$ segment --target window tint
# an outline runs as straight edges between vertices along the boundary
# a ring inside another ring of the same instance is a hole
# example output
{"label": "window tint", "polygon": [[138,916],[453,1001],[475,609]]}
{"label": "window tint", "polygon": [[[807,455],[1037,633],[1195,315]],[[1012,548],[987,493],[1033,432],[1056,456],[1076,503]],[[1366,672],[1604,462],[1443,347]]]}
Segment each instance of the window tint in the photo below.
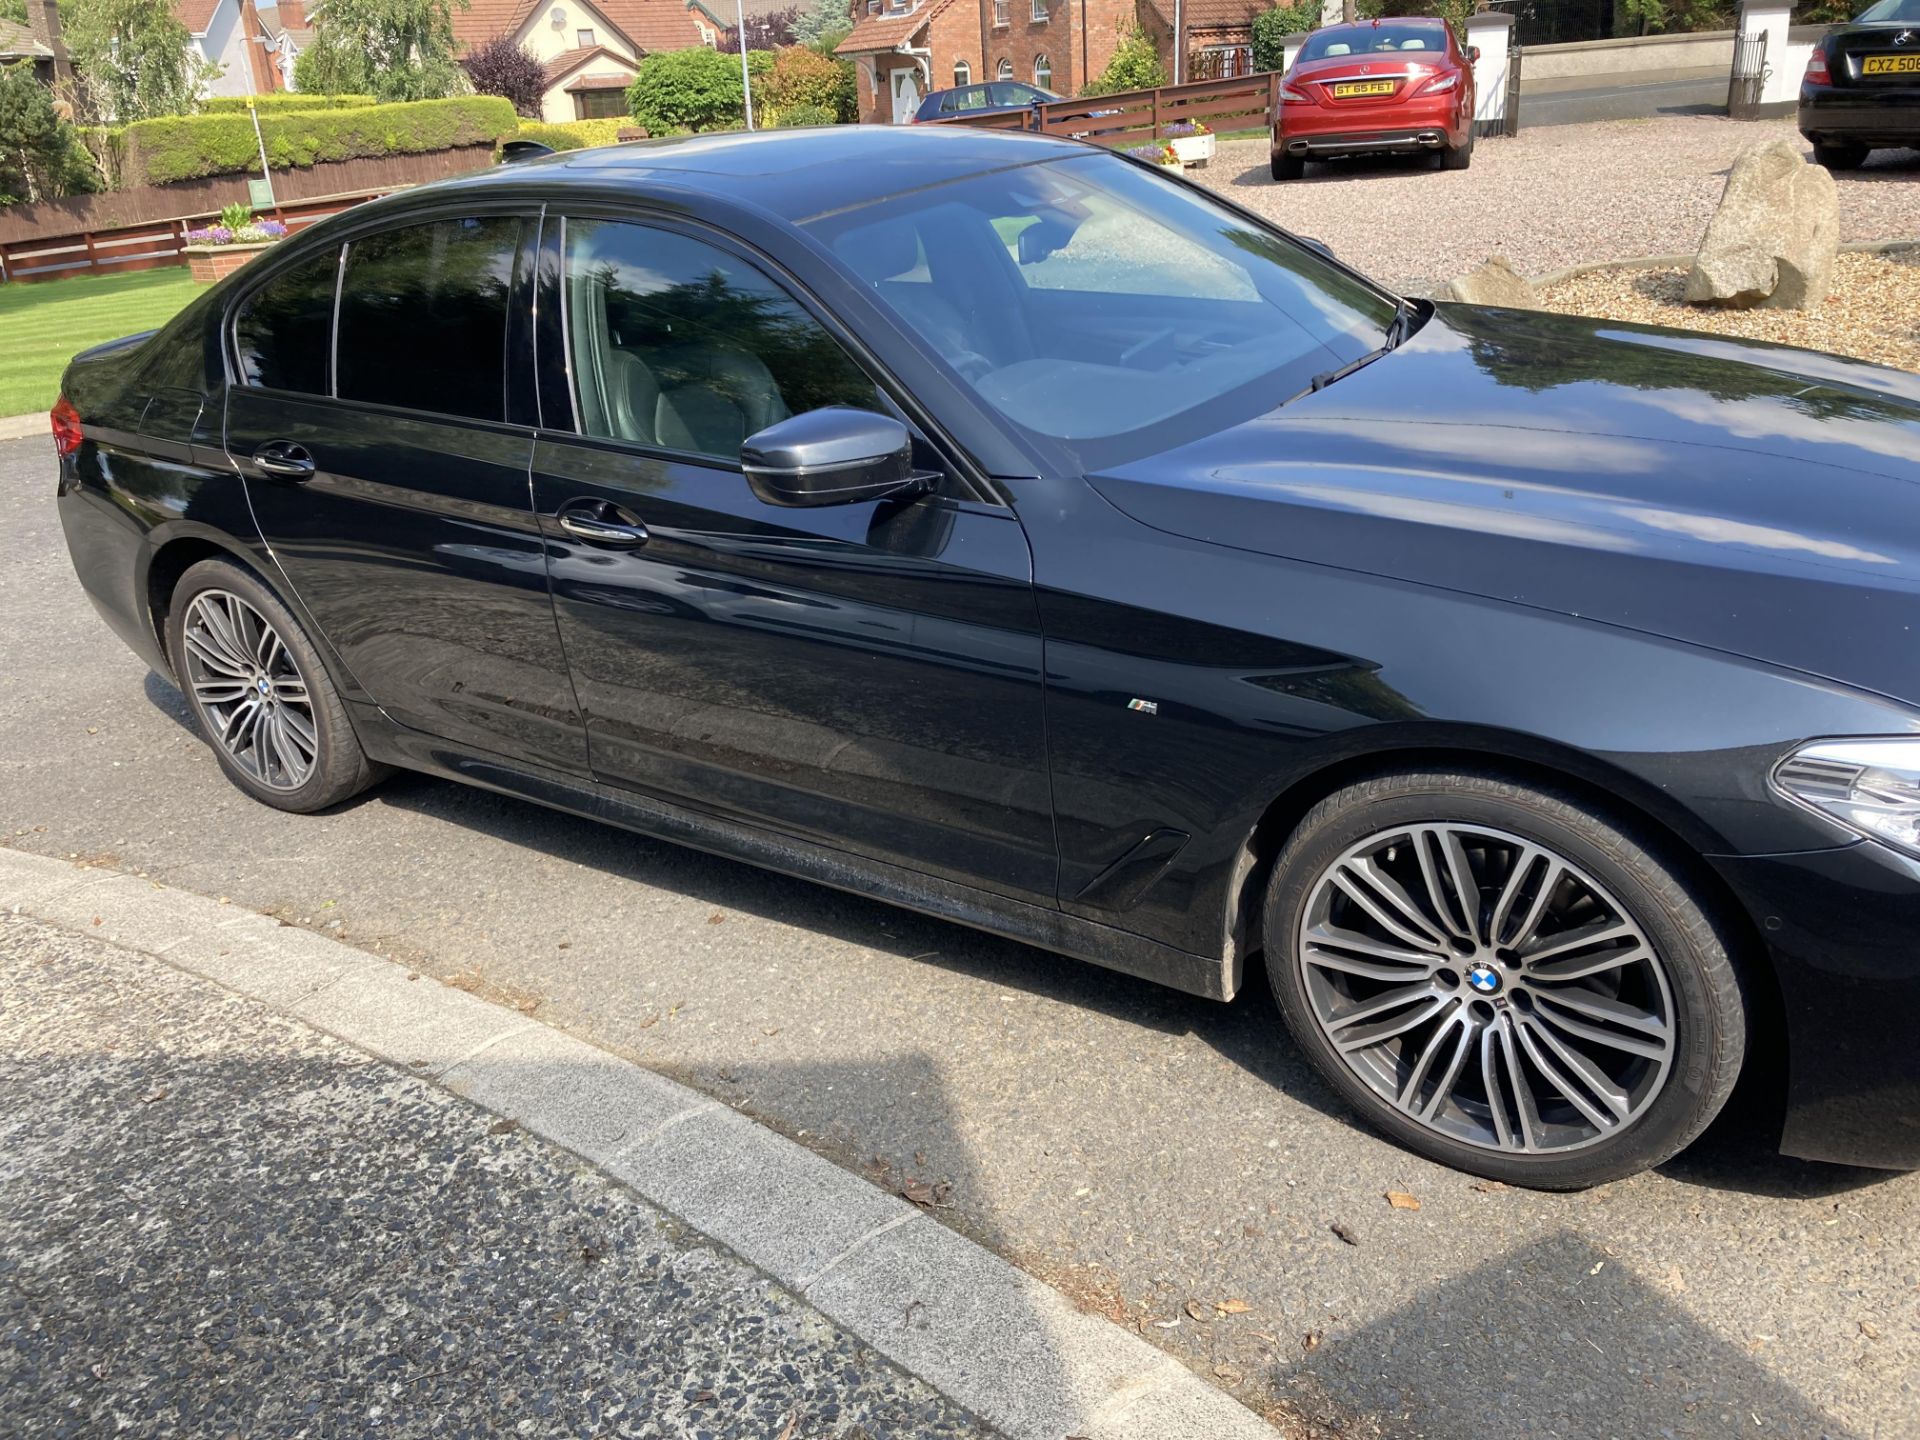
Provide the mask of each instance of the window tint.
{"label": "window tint", "polygon": [[520,221],[512,218],[450,220],[385,232],[349,244],[342,282],[338,340],[338,396],[443,414],[498,420],[504,415],[504,361],[507,303]]}
{"label": "window tint", "polygon": [[234,324],[241,380],[252,385],[316,395],[328,394],[328,366],[332,336],[332,319],[338,252],[330,249],[279,274],[244,302]]}
{"label": "window tint", "polygon": [[565,224],[566,314],[582,433],[736,461],[744,438],[790,415],[834,404],[876,408],[875,387],[832,337],[783,290],[729,254],[690,238],[633,224],[571,220]]}

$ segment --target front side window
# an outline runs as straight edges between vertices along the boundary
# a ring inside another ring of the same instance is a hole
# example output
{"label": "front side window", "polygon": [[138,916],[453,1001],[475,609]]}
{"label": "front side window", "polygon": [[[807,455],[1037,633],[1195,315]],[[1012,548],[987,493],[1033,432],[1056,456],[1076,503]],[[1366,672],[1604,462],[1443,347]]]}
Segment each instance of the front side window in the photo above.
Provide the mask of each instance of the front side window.
{"label": "front side window", "polygon": [[781,419],[825,406],[876,407],[874,385],[826,330],[778,285],[725,251],[686,236],[629,223],[569,219],[565,225],[565,316],[580,430],[588,435],[737,463],[743,440]]}
{"label": "front side window", "polygon": [[244,301],[235,320],[234,335],[241,379],[246,384],[312,395],[326,395],[339,250],[329,249],[280,273]]}
{"label": "front side window", "polygon": [[1036,438],[1065,448],[1087,467],[1124,461],[1269,411],[1329,372],[1381,345],[1395,301],[1306,248],[1217,205],[1205,196],[1118,156],[1091,154],[1008,169],[908,192],[810,222],[809,229],[993,409]]}
{"label": "front side window", "polygon": [[337,396],[447,415],[497,421],[504,417],[505,337],[510,283],[520,224],[515,218],[463,218],[405,227],[350,242],[342,276],[337,348]]}

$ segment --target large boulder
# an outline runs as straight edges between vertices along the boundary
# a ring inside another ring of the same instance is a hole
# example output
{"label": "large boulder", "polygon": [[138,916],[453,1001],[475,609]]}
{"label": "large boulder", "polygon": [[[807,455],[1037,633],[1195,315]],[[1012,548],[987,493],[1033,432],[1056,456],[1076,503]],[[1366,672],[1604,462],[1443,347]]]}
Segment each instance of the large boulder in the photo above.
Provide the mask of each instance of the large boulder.
{"label": "large boulder", "polygon": [[1819,304],[1828,295],[1839,236],[1837,192],[1832,174],[1823,167],[1808,164],[1794,144],[1779,139],[1750,147],[1734,161],[1720,203],[1706,231],[1687,281],[1686,301],[1732,307],[1805,308]]}
{"label": "large boulder", "polygon": [[1538,308],[1538,303],[1532,284],[1515,270],[1505,257],[1494,256],[1475,269],[1455,277],[1446,284],[1444,298],[1471,304],[1515,308]]}

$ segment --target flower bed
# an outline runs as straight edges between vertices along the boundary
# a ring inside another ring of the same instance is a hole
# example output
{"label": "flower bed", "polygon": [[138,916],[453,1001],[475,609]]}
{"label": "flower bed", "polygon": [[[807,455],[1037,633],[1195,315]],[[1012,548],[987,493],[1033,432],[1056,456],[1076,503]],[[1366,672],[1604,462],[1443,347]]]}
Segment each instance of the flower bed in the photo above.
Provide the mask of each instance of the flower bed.
{"label": "flower bed", "polygon": [[1183,168],[1180,157],[1173,145],[1169,143],[1129,146],[1120,152],[1145,162],[1166,167],[1178,172]]}
{"label": "flower bed", "polygon": [[262,251],[269,249],[288,233],[288,227],[279,221],[254,219],[245,206],[233,206],[223,213],[220,222],[211,226],[188,230],[183,251],[196,284],[212,284],[240,268]]}

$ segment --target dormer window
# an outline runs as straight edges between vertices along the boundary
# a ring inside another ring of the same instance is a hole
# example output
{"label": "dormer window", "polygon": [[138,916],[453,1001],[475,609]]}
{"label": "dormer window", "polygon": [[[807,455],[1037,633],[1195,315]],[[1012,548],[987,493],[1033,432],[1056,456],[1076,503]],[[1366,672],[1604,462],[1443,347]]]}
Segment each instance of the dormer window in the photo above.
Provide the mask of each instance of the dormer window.
{"label": "dormer window", "polygon": [[[579,28],[576,33],[577,47],[583,49],[593,48],[597,44],[594,28]],[[1040,0],[1035,0],[1037,6]]]}

